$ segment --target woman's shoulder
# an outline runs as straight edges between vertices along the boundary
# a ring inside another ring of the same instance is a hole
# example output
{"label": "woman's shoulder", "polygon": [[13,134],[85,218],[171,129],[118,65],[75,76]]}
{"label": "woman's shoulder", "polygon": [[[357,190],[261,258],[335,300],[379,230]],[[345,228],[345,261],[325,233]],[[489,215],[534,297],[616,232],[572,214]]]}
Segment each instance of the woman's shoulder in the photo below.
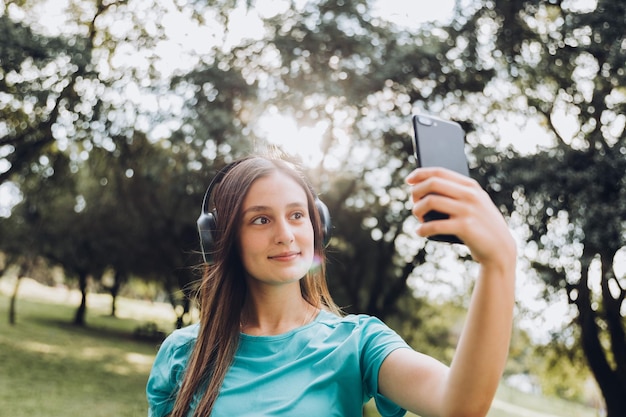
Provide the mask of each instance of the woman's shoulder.
{"label": "woman's shoulder", "polygon": [[324,337],[326,341],[335,341],[349,345],[346,341],[351,340],[364,351],[370,352],[375,356],[380,352],[383,357],[392,350],[399,347],[408,347],[405,341],[392,329],[377,317],[365,314],[352,314],[340,316],[327,311],[321,311],[317,321],[319,327],[316,328],[316,337]]}
{"label": "woman's shoulder", "polygon": [[166,349],[170,351],[174,351],[183,348],[188,349],[194,344],[197,339],[199,330],[199,323],[197,323],[175,330],[166,337],[160,349]]}
{"label": "woman's shoulder", "polygon": [[365,314],[354,314],[340,315],[324,310],[323,309],[320,313],[317,321],[321,324],[331,327],[346,326],[356,328],[382,327],[387,328],[389,327],[379,319],[377,317]]}
{"label": "woman's shoulder", "polygon": [[[149,386],[153,389],[158,389],[156,387],[163,385],[173,384],[181,379],[188,361],[189,355],[197,339],[199,326],[197,323],[183,328],[175,330],[167,336],[159,348],[152,367]],[[172,385],[169,389],[173,389],[174,385]]]}

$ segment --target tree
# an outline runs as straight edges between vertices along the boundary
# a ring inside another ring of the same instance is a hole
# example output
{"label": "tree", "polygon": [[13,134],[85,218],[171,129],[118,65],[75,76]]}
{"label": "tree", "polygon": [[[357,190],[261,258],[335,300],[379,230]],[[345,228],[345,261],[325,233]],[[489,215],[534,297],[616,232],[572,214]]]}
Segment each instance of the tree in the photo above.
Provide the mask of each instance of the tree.
{"label": "tree", "polygon": [[483,149],[477,151],[479,155],[491,154],[480,167],[480,173],[496,200],[511,213],[516,213],[526,220],[528,241],[533,268],[546,285],[548,296],[565,295],[578,314],[575,320],[580,329],[580,338],[567,340],[566,344],[580,343],[590,368],[600,387],[606,402],[608,416],[626,415],[626,350],[625,315],[626,281],[615,273],[616,254],[626,245],[626,158],[625,112],[626,54],[623,27],[626,10],[624,3],[600,0],[591,8],[576,3],[523,1],[486,3],[468,21],[466,27],[473,29],[481,20],[489,22],[495,33],[491,54],[512,81],[514,86],[508,92],[515,98],[510,101],[528,120],[537,119],[546,127],[554,144],[529,155],[509,149],[497,155]]}
{"label": "tree", "polygon": [[[0,15],[0,30],[3,34],[3,40],[0,49],[0,61],[2,65],[0,72],[0,90],[5,95],[0,103],[0,114],[3,119],[0,140],[0,146],[7,152],[3,152],[3,159],[9,168],[0,173],[0,184],[15,175],[23,175],[33,168],[28,165],[32,164],[38,169],[44,169],[41,156],[48,162],[52,161],[57,150],[54,145],[55,137],[52,126],[64,119],[80,101],[77,95],[77,81],[81,80],[86,81],[94,75],[88,71],[91,55],[90,35],[93,35],[93,25],[87,37],[74,37],[71,41],[61,36],[47,36],[33,30],[28,25],[11,18],[9,4],[3,4],[4,9]],[[85,113],[76,110],[77,120],[85,121]]]}
{"label": "tree", "polygon": [[[13,18],[12,12],[32,9],[33,2],[8,5],[1,16],[4,34],[0,54],[3,63],[0,81],[4,93],[0,106],[5,121],[0,125],[2,160],[7,169],[0,173],[0,182],[11,180],[21,189],[23,199],[8,219],[2,221],[8,230],[15,221],[24,225],[19,239],[11,240],[18,252],[28,250],[28,236],[40,238],[30,249],[64,266],[68,274],[78,276],[84,297],[74,321],[84,323],[87,276],[97,277],[107,268],[113,268],[119,276],[133,274],[148,280],[161,280],[172,295],[172,302],[189,308],[188,299],[176,294],[192,292],[189,284],[197,277],[192,267],[199,261],[194,220],[213,165],[216,169],[239,152],[232,133],[245,128],[238,113],[243,111],[242,104],[254,96],[254,88],[227,70],[220,70],[217,63],[202,74],[188,74],[186,81],[161,73],[156,54],[146,53],[163,38],[159,22],[164,10],[156,5],[148,10],[139,2],[96,2],[94,9],[68,8],[67,13],[75,18],[62,34],[52,36],[29,18]],[[195,104],[188,114],[178,114],[175,103],[188,96]],[[130,23],[128,32],[120,33],[110,29],[118,21]],[[219,92],[217,100],[208,98],[203,89],[209,83]],[[140,10],[155,24],[135,20]],[[119,59],[133,52],[144,60]],[[122,94],[126,90],[139,91],[139,97]],[[166,129],[168,133],[155,135],[153,129]],[[234,94],[234,85],[239,85],[240,94]],[[179,122],[189,116],[186,126]]]}

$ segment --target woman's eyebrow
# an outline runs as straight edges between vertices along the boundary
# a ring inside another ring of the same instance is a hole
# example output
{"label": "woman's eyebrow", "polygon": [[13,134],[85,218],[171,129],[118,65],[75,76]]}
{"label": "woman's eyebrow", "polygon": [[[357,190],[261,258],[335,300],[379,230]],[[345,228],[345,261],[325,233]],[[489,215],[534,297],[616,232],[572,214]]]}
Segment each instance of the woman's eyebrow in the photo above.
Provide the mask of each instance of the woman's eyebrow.
{"label": "woman's eyebrow", "polygon": [[252,212],[261,212],[269,210],[269,208],[268,206],[256,205],[247,208],[243,210],[243,214],[249,213]]}
{"label": "woman's eyebrow", "polygon": [[[244,209],[242,214],[245,214],[251,212],[257,213],[258,212],[271,211],[272,207],[264,205],[255,205]],[[304,208],[308,207],[308,204],[303,202],[293,202],[286,205],[286,208],[290,209],[299,208]]]}

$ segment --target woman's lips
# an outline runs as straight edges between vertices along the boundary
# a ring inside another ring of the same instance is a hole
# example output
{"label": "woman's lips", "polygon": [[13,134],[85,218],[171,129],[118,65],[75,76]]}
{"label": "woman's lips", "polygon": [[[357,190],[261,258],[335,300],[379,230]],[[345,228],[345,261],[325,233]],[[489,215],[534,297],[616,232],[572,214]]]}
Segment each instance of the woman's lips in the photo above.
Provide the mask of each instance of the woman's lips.
{"label": "woman's lips", "polygon": [[300,252],[290,251],[291,252],[286,252],[275,255],[269,256],[269,258],[273,260],[284,261],[288,261],[293,259],[299,256]]}

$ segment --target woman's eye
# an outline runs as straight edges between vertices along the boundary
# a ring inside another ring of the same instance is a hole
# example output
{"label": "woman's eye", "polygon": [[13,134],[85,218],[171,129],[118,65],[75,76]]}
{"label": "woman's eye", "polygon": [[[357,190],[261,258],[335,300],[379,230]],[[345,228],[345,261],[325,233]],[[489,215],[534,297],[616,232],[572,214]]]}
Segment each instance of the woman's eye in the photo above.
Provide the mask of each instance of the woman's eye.
{"label": "woman's eye", "polygon": [[256,217],[252,222],[252,224],[259,225],[267,224],[269,221],[270,220],[265,217]]}
{"label": "woman's eye", "polygon": [[304,218],[305,216],[303,212],[297,212],[292,215],[292,217],[293,219],[298,220]]}

